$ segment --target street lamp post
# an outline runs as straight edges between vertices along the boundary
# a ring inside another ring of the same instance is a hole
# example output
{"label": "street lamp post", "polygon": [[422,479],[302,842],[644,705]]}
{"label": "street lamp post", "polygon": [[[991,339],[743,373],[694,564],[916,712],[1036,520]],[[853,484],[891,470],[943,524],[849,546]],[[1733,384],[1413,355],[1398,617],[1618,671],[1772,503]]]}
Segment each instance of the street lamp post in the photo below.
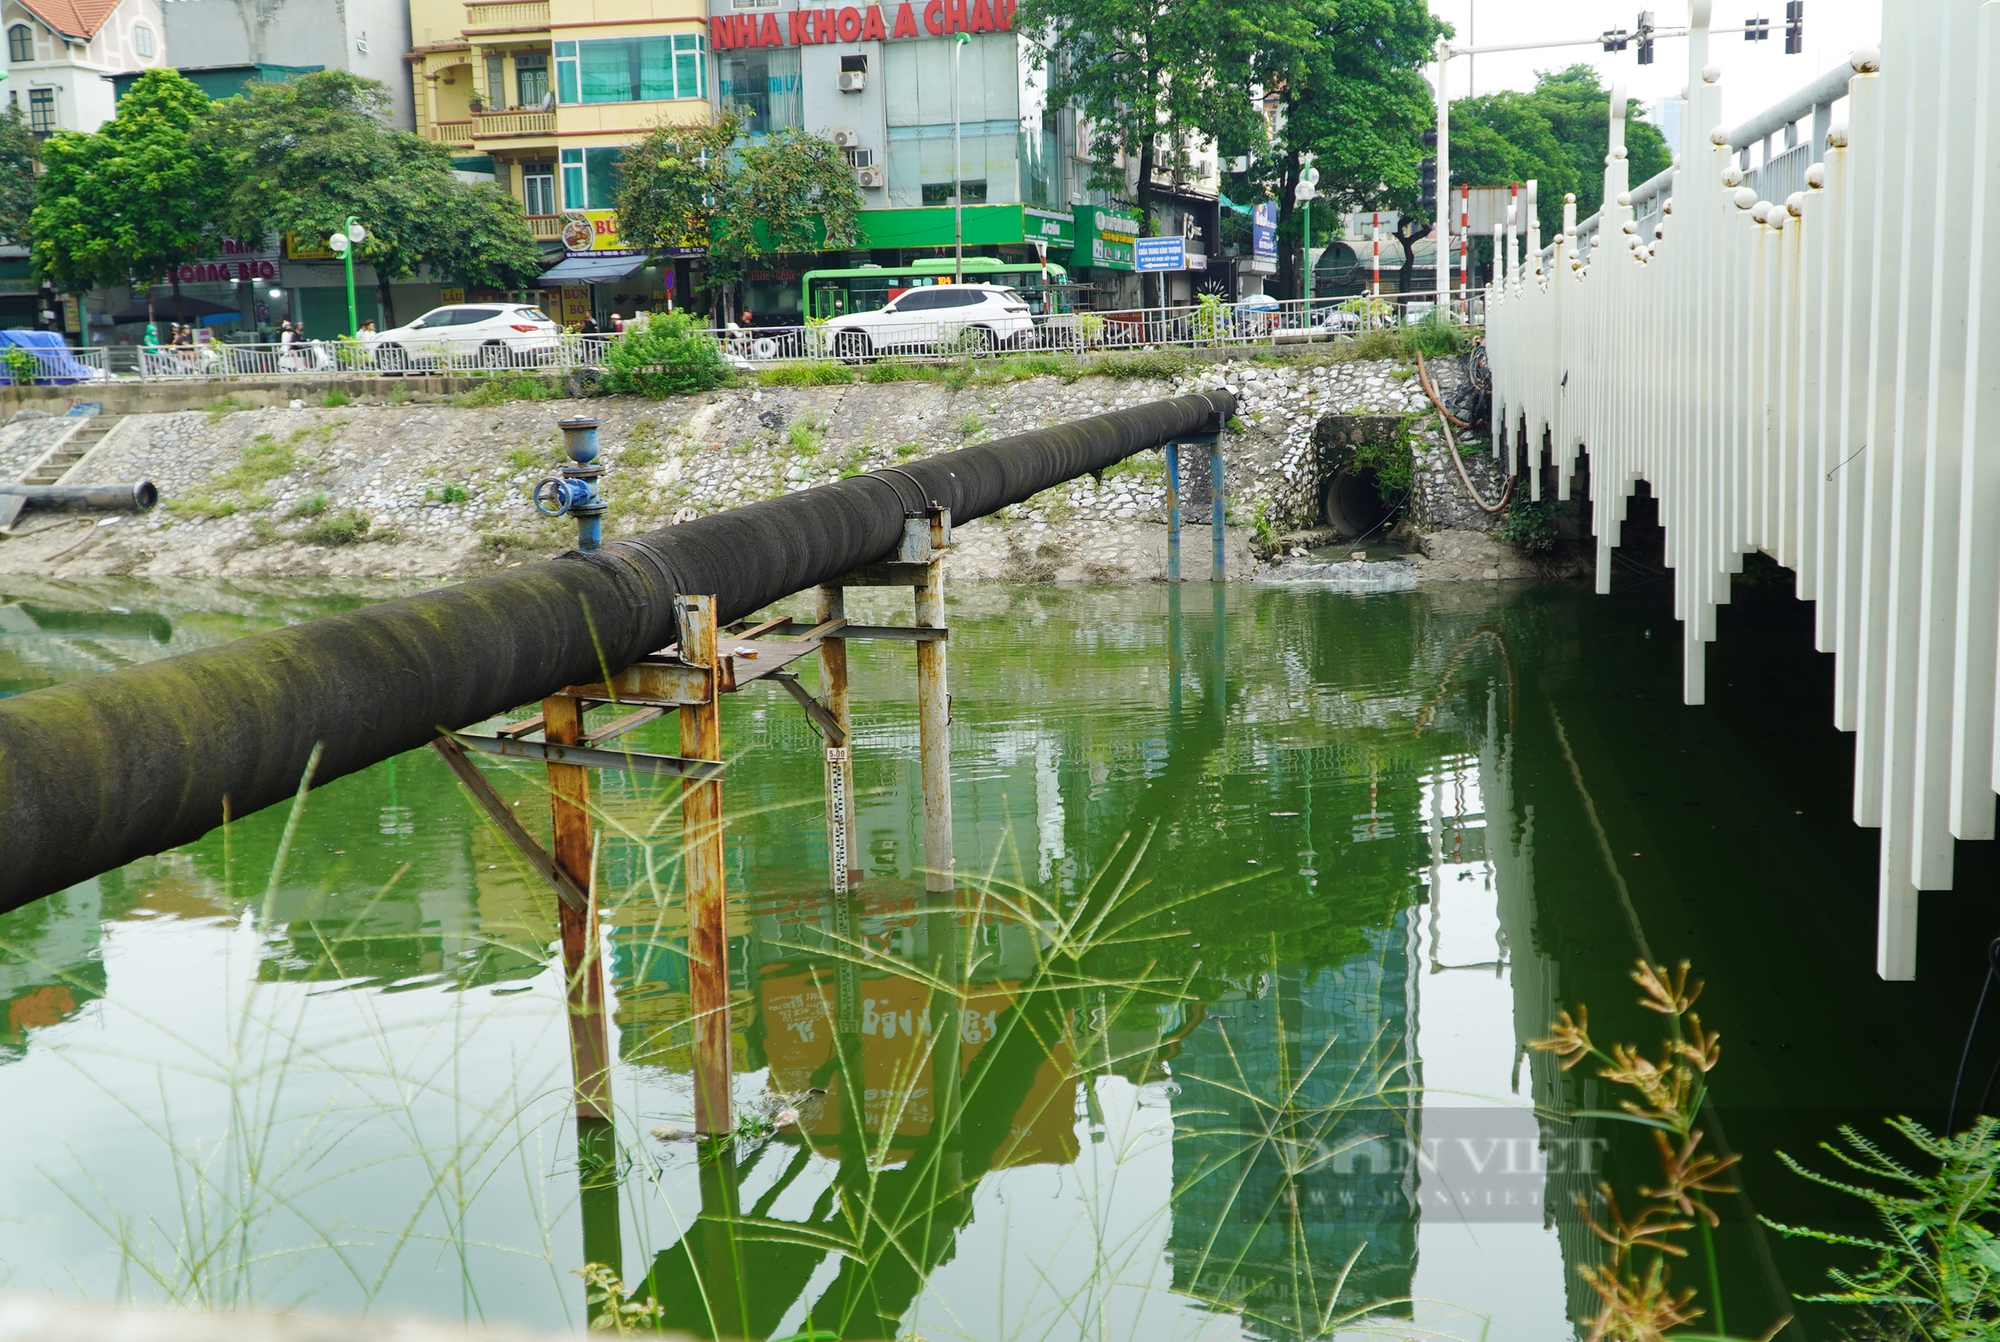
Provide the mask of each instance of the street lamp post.
{"label": "street lamp post", "polygon": [[367,232],[354,216],[348,216],[343,231],[332,234],[329,238],[329,246],[344,259],[348,314],[347,334],[351,336],[358,334],[358,318],[354,274],[354,247],[367,239]]}
{"label": "street lamp post", "polygon": [[1302,291],[1307,303],[1307,314],[1311,313],[1311,301],[1314,296],[1311,247],[1310,202],[1318,197],[1317,186],[1320,175],[1316,167],[1307,166],[1302,172],[1294,191],[1295,201],[1303,206],[1304,240],[1304,252]]}
{"label": "street lamp post", "polygon": [[955,36],[953,54],[954,182],[954,218],[955,254],[954,283],[963,284],[963,208],[961,86],[960,73],[962,52],[971,39],[969,33],[961,32]]}

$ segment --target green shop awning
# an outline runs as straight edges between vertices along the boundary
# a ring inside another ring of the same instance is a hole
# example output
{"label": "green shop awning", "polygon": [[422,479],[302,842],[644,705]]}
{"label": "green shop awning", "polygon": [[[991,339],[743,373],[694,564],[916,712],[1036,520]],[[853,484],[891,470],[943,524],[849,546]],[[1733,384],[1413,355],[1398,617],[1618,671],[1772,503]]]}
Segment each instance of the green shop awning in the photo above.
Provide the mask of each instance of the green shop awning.
{"label": "green shop awning", "polygon": [[[1037,239],[1047,242],[1051,249],[1072,247],[1074,235],[1071,214],[1018,204],[967,205],[964,210],[964,243],[969,246],[1031,243]],[[954,242],[954,208],[939,206],[899,209],[863,210],[857,217],[857,248],[884,249],[951,247]]]}

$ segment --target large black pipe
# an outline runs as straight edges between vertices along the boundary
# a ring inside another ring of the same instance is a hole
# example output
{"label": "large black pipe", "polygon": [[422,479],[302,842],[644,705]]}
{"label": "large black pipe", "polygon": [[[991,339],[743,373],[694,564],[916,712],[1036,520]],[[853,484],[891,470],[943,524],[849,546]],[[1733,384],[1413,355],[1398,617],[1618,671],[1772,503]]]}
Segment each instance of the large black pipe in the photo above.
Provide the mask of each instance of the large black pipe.
{"label": "large black pipe", "polygon": [[134,483],[77,486],[0,484],[0,501],[10,497],[21,497],[23,509],[58,511],[73,510],[150,511],[158,502],[157,488],[148,480]]}
{"label": "large black pipe", "polygon": [[892,553],[907,517],[935,502],[966,522],[1175,438],[1210,430],[1236,408],[1226,390],[1155,402],[874,472],[511,571],[0,701],[0,912],[137,859],[191,841],[232,816],[244,816],[294,794],[315,744],[324,747],[314,783],[330,781],[575,683],[592,681],[674,641],[673,596],[714,593],[725,622]]}

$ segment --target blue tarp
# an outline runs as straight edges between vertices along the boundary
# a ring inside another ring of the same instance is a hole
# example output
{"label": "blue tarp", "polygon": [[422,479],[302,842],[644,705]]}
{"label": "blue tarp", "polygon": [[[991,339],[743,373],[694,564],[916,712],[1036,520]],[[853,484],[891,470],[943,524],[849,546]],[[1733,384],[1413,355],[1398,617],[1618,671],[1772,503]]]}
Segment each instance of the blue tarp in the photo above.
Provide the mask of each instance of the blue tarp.
{"label": "blue tarp", "polygon": [[[62,385],[91,380],[93,371],[75,358],[60,333],[23,329],[0,330],[0,346],[12,346],[27,349],[36,354],[41,370],[34,380],[39,385]],[[12,379],[4,365],[0,365],[0,384],[11,383]]]}

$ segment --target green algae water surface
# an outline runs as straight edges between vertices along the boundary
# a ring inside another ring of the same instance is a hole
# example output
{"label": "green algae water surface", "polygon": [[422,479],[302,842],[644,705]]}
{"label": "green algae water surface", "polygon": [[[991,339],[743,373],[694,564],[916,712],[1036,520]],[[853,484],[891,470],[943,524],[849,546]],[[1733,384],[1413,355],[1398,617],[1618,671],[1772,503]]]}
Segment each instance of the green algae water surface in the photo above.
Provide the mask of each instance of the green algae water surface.
{"label": "green algae water surface", "polygon": [[[1598,1040],[1658,1045],[1661,1018],[1634,1005],[1633,961],[1694,961],[1704,1021],[1724,1039],[1702,1125],[1708,1147],[1743,1157],[1716,1195],[1714,1249],[1671,1264],[1709,1326],[1757,1337],[1844,1260],[1761,1227],[1757,1216],[1861,1231],[1852,1208],[1780,1166],[1847,1123],[1942,1110],[1993,924],[1991,857],[1963,845],[1959,894],[1927,898],[1922,977],[1890,986],[1872,975],[1874,835],[1849,823],[1850,744],[1828,726],[1831,676],[1785,583],[1740,589],[1712,658],[1710,707],[1683,708],[1664,582],[1601,598],[1571,584],[1471,586],[1364,596],[1283,587],[962,588],[950,602],[957,893],[925,896],[910,645],[853,646],[861,886],[843,898],[827,892],[819,739],[778,686],[753,686],[724,705],[737,1137],[713,1148],[694,1143],[677,790],[659,780],[604,774],[593,783],[617,1121],[579,1134],[572,1119],[554,903],[427,751],[314,790],[294,816],[281,806],[0,919],[0,1290],[233,1309],[396,1310],[578,1332],[593,1314],[710,1337],[1068,1339],[1411,1337],[1565,1339],[1599,1308],[1580,1271],[1608,1261],[1576,1200],[1604,1181],[1626,1199],[1658,1175],[1650,1132],[1606,1117],[1612,1087],[1529,1047],[1559,1009],[1587,1002]],[[47,585],[0,583],[0,690],[16,693],[356,604],[362,594],[221,586]],[[547,833],[547,793],[536,768],[480,761],[532,830]],[[677,750],[664,721],[630,736],[634,749]],[[1835,1317],[1802,1312],[1786,1336],[1830,1336]]]}

